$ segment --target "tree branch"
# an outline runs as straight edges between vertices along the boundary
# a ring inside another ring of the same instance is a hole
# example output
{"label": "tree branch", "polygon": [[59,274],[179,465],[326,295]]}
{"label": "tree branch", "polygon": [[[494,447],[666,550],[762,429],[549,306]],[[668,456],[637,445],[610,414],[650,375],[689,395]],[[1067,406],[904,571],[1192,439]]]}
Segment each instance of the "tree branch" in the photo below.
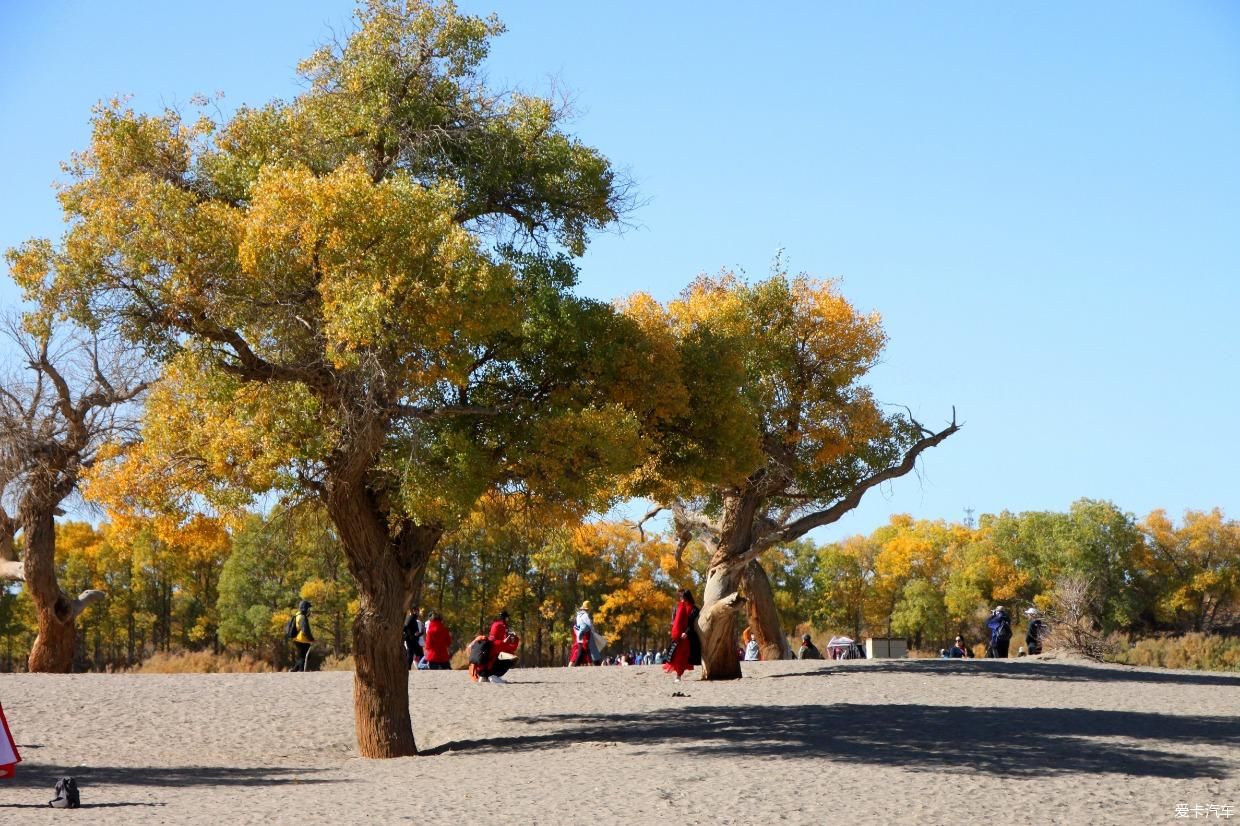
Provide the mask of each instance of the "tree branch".
{"label": "tree branch", "polygon": [[423,420],[440,419],[455,416],[496,416],[501,412],[495,408],[459,405],[420,406],[410,405],[397,405],[394,411],[397,415]]}
{"label": "tree branch", "polygon": [[641,542],[646,542],[646,537],[644,531],[644,524],[665,509],[662,505],[657,505],[652,508],[639,520],[630,524],[638,531]]}
{"label": "tree branch", "polygon": [[72,602],[71,618],[74,619],[86,610],[89,606],[106,598],[106,592],[99,590],[90,589],[82,592],[77,599]]}
{"label": "tree branch", "polygon": [[756,541],[744,555],[746,561],[755,558],[769,547],[799,538],[812,529],[833,523],[841,518],[844,514],[858,506],[864,494],[869,490],[887,481],[903,476],[913,470],[917,458],[923,451],[936,446],[958,431],[961,426],[956,421],[956,412],[954,406],[951,425],[936,433],[930,432],[913,421],[926,435],[910,448],[899,463],[872,475],[863,480],[844,497],[828,508],[811,513],[767,534]]}

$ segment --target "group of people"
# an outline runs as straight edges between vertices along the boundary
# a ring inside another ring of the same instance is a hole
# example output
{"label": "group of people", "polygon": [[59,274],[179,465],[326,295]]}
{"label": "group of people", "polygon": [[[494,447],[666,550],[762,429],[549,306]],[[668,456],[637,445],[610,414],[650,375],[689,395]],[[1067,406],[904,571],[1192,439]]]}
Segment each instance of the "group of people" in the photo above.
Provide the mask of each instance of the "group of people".
{"label": "group of people", "polygon": [[675,674],[675,681],[679,682],[685,672],[701,664],[701,642],[697,629],[698,608],[691,590],[681,590],[672,618],[669,646],[666,651],[626,653],[611,659],[603,659],[601,652],[607,642],[595,629],[590,613],[590,602],[583,602],[576,612],[573,628],[573,643],[569,658],[569,667],[598,664],[632,664],[637,665],[654,664],[661,665],[666,672]]}
{"label": "group of people", "polygon": [[450,670],[450,649],[452,637],[439,612],[431,611],[424,622],[421,618],[421,611],[414,609],[407,614],[402,630],[402,642],[406,659],[407,669],[432,670]]}
{"label": "group of people", "polygon": [[[991,611],[986,623],[990,634],[985,653],[985,658],[1008,658],[1013,634],[1010,614],[1005,606],[998,606]],[[1049,627],[1036,608],[1030,607],[1025,612],[1028,622],[1024,646],[1019,648],[1018,656],[1042,654]],[[957,658],[968,659],[973,658],[972,652],[961,636],[957,634],[951,646],[940,651],[940,658]]]}
{"label": "group of people", "polygon": [[[699,611],[691,590],[681,590],[672,618],[669,647],[664,651],[627,653],[611,661],[620,664],[659,664],[679,682],[684,673],[701,664],[701,641],[696,627]],[[431,611],[424,623],[417,608],[407,613],[402,630],[402,643],[407,669],[450,670],[450,652],[452,636],[439,613]],[[505,675],[515,662],[521,639],[507,627],[508,613],[502,610],[492,623],[487,634],[477,636],[468,648],[471,679],[477,683],[503,684]],[[590,613],[590,604],[587,600],[577,609],[573,629],[573,643],[568,666],[603,664],[602,650],[607,642],[595,629]],[[311,603],[302,599],[295,615],[288,621],[286,634],[295,648],[293,671],[307,671],[314,638],[310,621]],[[798,656],[803,659],[821,659],[821,654],[811,641],[809,635],[805,635]],[[757,641],[750,640],[755,652],[756,659]]]}
{"label": "group of people", "polygon": [[[738,653],[738,658],[744,661],[761,661],[761,648],[756,636],[747,628],[742,633],[742,646]],[[814,645],[810,634],[803,634],[801,638],[801,644],[796,653],[797,659],[824,659],[822,652]]]}
{"label": "group of people", "polygon": [[[698,610],[692,592],[681,590],[672,619],[669,648],[665,651],[629,652],[613,658],[604,658],[601,653],[607,642],[595,629],[590,613],[591,604],[586,600],[577,609],[573,626],[573,640],[568,667],[601,664],[660,665],[679,682],[685,672],[701,664],[701,643],[697,629]],[[452,636],[439,613],[432,610],[424,623],[418,609],[408,612],[402,631],[402,640],[408,669],[449,670]],[[470,646],[470,675],[474,682],[505,683],[504,676],[515,662],[520,640],[507,626],[508,613],[501,610],[486,635],[479,635]],[[310,621],[311,603],[302,599],[297,612],[288,623],[287,634],[295,649],[292,671],[308,671],[310,652],[314,642]],[[1008,658],[1012,633],[1011,616],[1005,607],[997,606],[991,613],[986,624],[991,636],[986,651],[987,658]],[[1035,608],[1029,608],[1027,634],[1019,655],[1042,653],[1048,627]],[[942,658],[972,659],[973,654],[961,635],[957,635],[950,647],[939,650]],[[759,642],[746,628],[741,658],[750,661],[760,660]],[[798,659],[823,659],[822,654],[806,633],[797,654]]]}

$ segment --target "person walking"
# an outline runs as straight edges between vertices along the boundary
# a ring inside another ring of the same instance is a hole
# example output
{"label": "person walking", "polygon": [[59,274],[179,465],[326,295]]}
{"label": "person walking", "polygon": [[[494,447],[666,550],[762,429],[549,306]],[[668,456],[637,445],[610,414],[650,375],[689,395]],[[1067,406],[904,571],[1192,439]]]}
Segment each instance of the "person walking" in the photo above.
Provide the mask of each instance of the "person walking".
{"label": "person walking", "polygon": [[449,651],[451,644],[451,633],[442,620],[441,615],[437,612],[431,612],[425,626],[425,658],[427,662],[427,668],[431,670],[450,670],[450,658]]}
{"label": "person walking", "polygon": [[298,613],[294,619],[297,633],[293,638],[295,650],[295,661],[289,672],[303,672],[308,671],[308,660],[311,648],[315,640],[311,628],[309,617],[311,606],[310,601],[302,600],[299,605]]}
{"label": "person walking", "polygon": [[674,612],[670,634],[672,642],[670,656],[663,666],[665,672],[676,674],[675,682],[680,682],[684,672],[701,663],[701,644],[697,633],[696,624],[699,612],[691,591],[687,589],[682,590]]}
{"label": "person walking", "polygon": [[596,655],[597,651],[594,641],[594,629],[589,612],[591,607],[589,601],[584,601],[578,609],[574,621],[574,641],[571,652],[569,667],[581,665],[592,665],[599,660]]}

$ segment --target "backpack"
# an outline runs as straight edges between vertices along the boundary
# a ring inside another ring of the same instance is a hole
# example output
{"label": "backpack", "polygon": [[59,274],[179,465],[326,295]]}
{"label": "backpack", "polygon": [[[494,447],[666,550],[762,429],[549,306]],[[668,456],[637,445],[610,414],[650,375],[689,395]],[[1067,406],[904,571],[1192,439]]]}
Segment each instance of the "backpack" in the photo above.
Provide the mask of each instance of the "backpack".
{"label": "backpack", "polygon": [[55,798],[49,802],[49,806],[56,808],[66,808],[75,809],[80,807],[80,799],[78,787],[74,777],[64,777],[57,781],[54,788]]}
{"label": "backpack", "polygon": [[1001,617],[997,631],[997,640],[1006,640],[1012,638],[1012,633],[1010,620],[1006,616]]}
{"label": "backpack", "polygon": [[491,649],[491,641],[486,638],[479,638],[469,645],[468,652],[468,662],[472,665],[485,665],[489,660]]}
{"label": "backpack", "polygon": [[295,614],[286,622],[285,635],[287,639],[295,639],[299,634],[298,622],[297,621],[299,615]]}

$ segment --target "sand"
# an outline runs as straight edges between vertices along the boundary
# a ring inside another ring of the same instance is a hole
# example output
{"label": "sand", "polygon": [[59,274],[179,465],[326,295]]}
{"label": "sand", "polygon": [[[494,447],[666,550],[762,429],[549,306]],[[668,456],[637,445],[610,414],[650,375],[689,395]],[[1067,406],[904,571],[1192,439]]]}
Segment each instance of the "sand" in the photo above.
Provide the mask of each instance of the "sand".
{"label": "sand", "polygon": [[[0,698],[24,758],[15,780],[0,782],[0,824],[81,822],[199,824],[287,823],[578,824],[638,823],[711,824],[824,823],[1145,824],[1177,821],[1177,804],[1216,823],[1227,805],[1240,824],[1240,674],[1178,672],[1027,659],[1003,661],[748,662],[740,682],[675,684],[656,667],[515,669],[508,686],[472,685],[463,672],[417,672],[411,676],[410,701],[421,757],[381,761],[359,759],[354,744],[350,673],[211,675],[0,675]],[[56,778],[64,773],[79,778],[84,809],[73,813],[46,808]]]}

